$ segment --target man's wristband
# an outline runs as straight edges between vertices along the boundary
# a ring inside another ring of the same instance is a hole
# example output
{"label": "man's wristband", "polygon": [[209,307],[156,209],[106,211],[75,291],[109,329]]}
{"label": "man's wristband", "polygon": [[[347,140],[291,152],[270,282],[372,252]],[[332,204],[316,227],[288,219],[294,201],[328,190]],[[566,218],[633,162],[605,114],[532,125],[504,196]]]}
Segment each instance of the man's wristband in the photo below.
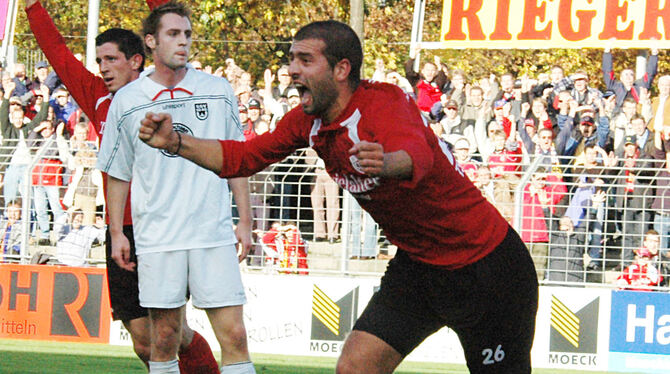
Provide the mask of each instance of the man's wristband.
{"label": "man's wristband", "polygon": [[178,155],[179,152],[181,148],[182,143],[182,139],[181,135],[179,131],[175,131],[178,137],[178,146],[175,152],[169,152],[173,155]]}

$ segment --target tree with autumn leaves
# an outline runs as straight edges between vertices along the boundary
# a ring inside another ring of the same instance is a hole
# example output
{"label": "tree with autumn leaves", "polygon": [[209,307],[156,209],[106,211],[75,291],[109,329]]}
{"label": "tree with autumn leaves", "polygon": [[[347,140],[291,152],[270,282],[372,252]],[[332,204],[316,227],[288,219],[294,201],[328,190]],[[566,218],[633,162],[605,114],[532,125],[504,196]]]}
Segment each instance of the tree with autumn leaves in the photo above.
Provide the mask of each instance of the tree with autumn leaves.
{"label": "tree with autumn leaves", "polygon": [[[288,61],[287,55],[292,37],[301,26],[314,20],[333,19],[348,22],[349,2],[345,0],[295,0],[273,1],[249,0],[186,0],[193,12],[192,20],[194,33],[193,56],[205,65],[222,66],[226,58],[234,58],[238,65],[251,73],[256,82],[262,82],[264,68],[270,67],[274,70]],[[463,70],[469,79],[510,72],[518,76],[526,74],[534,78],[538,73],[546,72],[555,64],[561,65],[569,73],[579,69],[586,70],[591,78],[591,86],[603,88],[600,62],[602,53],[600,49],[499,50],[470,49],[453,50],[430,50],[422,52],[422,58],[431,60],[435,54],[451,68]],[[365,15],[364,72],[366,77],[370,77],[374,69],[374,61],[378,58],[383,59],[387,68],[400,71],[408,55],[414,2],[410,0],[366,1]],[[55,23],[66,39],[69,47],[76,52],[85,53],[88,2],[84,0],[40,0],[53,18]],[[101,1],[100,5],[100,30],[118,26],[140,31],[141,20],[149,13],[145,0]],[[435,41],[439,40],[442,10],[442,1],[428,0],[426,6],[423,41]],[[19,12],[15,41],[18,49],[36,49],[37,45],[30,31],[24,12]],[[635,50],[614,50],[615,71],[619,72],[624,67],[635,67]],[[665,59],[666,51],[660,51],[659,74],[670,71],[670,62]]]}

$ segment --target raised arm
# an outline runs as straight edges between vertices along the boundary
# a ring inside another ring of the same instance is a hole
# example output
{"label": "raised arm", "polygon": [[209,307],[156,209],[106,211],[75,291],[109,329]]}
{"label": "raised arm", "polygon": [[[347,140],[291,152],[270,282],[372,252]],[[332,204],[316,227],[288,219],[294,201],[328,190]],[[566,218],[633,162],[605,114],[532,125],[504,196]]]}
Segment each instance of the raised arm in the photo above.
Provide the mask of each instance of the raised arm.
{"label": "raised arm", "polygon": [[603,51],[602,62],[602,66],[603,78],[607,89],[612,89],[613,83],[614,85],[615,79],[613,69],[613,63],[611,51],[609,46]]}
{"label": "raised arm", "polygon": [[95,109],[98,98],[107,95],[108,91],[101,77],[97,77],[92,73],[78,60],[68,48],[64,40],[47,12],[37,0],[26,0],[26,13],[31,28],[40,47],[53,68],[74,99],[97,127],[106,118],[97,118]]}

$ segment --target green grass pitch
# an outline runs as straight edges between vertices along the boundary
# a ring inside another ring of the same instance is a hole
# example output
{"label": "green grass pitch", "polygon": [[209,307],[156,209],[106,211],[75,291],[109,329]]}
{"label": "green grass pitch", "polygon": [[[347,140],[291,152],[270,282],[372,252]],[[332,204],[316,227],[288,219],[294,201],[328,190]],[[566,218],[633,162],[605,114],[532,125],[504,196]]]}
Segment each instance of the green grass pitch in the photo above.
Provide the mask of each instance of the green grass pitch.
{"label": "green grass pitch", "polygon": [[[0,374],[93,374],[138,374],[147,372],[130,347],[100,344],[67,343],[58,342],[0,339]],[[334,373],[335,358],[324,358],[253,354],[252,357],[258,374],[317,374]],[[405,362],[395,372],[399,374],[468,373],[467,369],[462,365]],[[546,369],[536,369],[534,373],[545,374],[553,373],[574,374],[580,373],[603,374],[603,372],[594,372]],[[218,357],[218,352],[214,355]]]}

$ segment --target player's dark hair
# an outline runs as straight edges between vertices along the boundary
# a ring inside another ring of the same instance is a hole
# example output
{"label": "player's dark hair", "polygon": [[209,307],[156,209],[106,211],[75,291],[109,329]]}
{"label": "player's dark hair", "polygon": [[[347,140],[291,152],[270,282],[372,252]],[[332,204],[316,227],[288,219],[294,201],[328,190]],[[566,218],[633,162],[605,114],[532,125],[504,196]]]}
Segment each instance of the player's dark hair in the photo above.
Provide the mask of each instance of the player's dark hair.
{"label": "player's dark hair", "polygon": [[357,35],[351,27],[343,23],[332,20],[326,21],[319,21],[311,23],[301,28],[294,37],[295,41],[310,39],[318,39],[324,41],[325,47],[322,52],[326,58],[331,68],[343,59],[347,59],[352,67],[348,77],[349,85],[355,89],[360,81],[360,73],[363,57],[361,43]]}
{"label": "player's dark hair", "polygon": [[[191,10],[185,5],[176,1],[170,1],[166,3],[156,7],[151,12],[142,22],[142,33],[145,38],[148,35],[156,35],[160,26],[160,21],[163,15],[173,13],[179,15],[177,16],[186,17],[190,23]],[[147,51],[151,52],[150,47],[146,46]]]}
{"label": "player's dark hair", "polygon": [[142,57],[142,61],[138,70],[143,72],[146,55],[145,54],[144,43],[141,37],[132,31],[120,28],[110,28],[97,36],[95,40],[96,47],[98,47],[109,42],[116,44],[118,48],[124,55],[127,60],[138,54]]}

